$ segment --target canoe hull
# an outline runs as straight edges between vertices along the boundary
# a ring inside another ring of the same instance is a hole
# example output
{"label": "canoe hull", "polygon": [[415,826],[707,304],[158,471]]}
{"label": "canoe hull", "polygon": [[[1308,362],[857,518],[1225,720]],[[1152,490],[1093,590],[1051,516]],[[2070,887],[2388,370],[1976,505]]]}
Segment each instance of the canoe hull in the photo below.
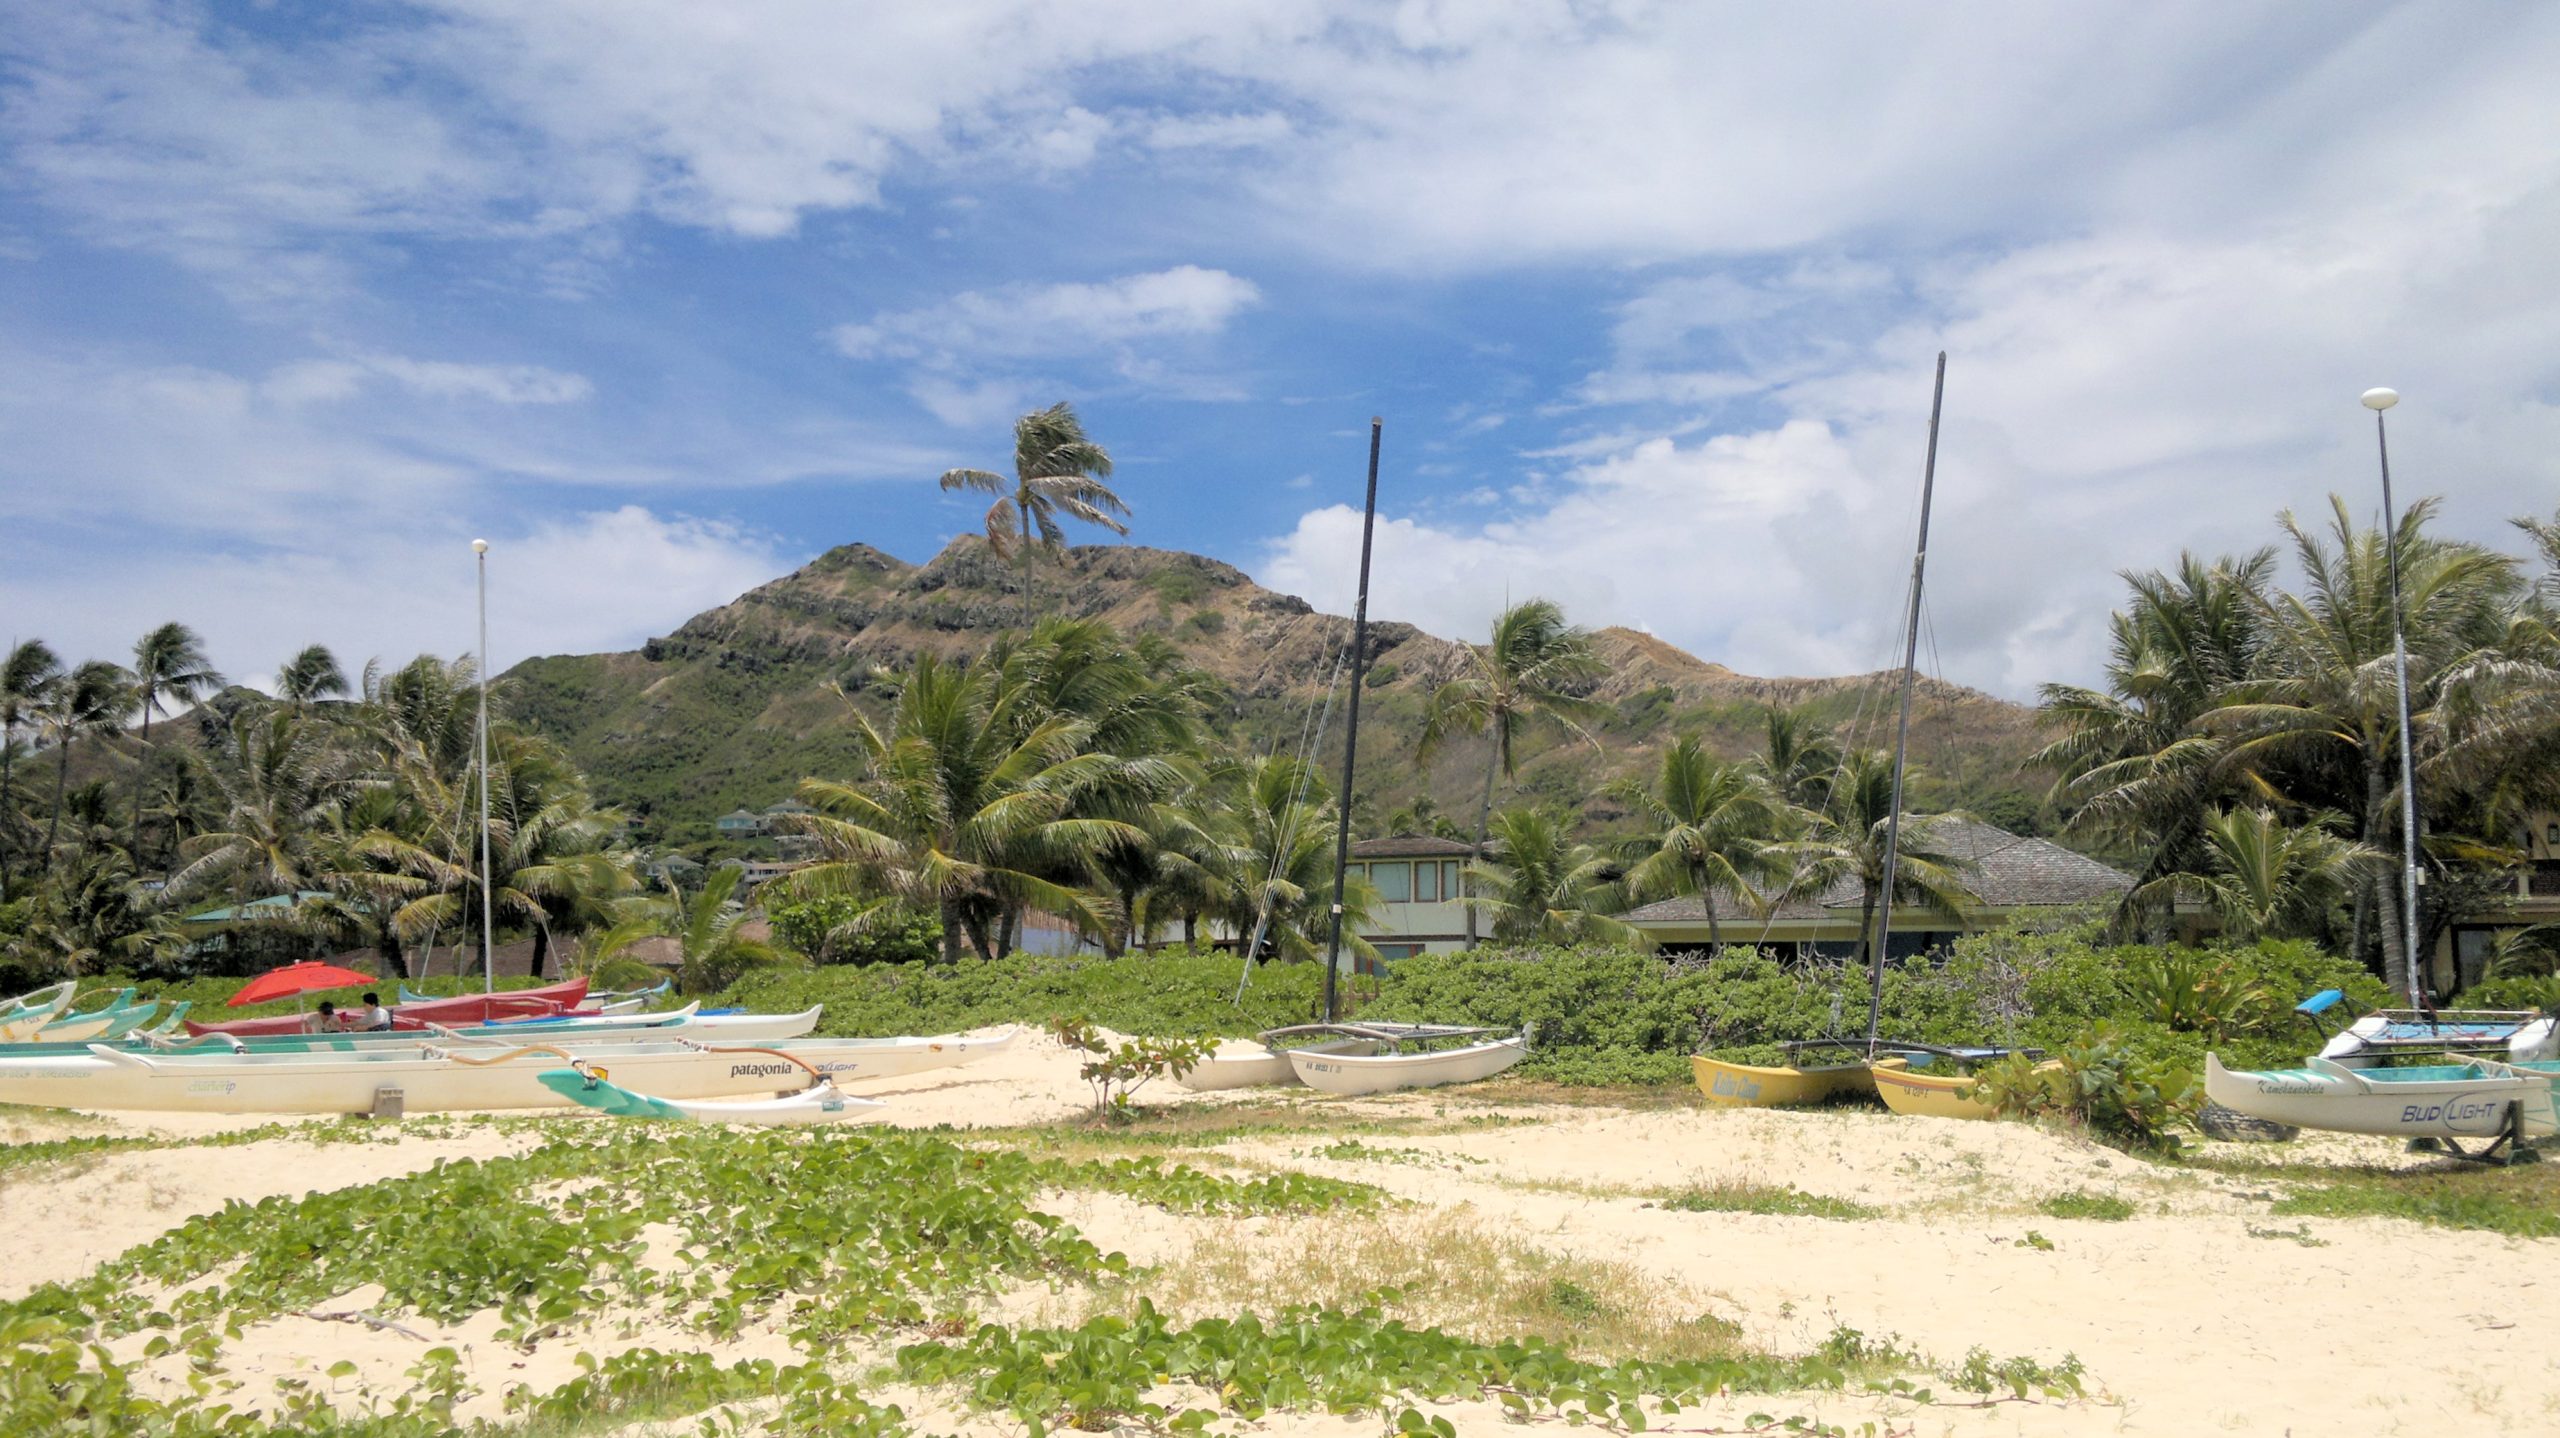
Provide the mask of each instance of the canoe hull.
{"label": "canoe hull", "polygon": [[1358,1095],[1476,1081],[1505,1071],[1527,1057],[1527,1039],[1516,1037],[1439,1052],[1408,1054],[1331,1054],[1292,1049],[1288,1056],[1299,1081],[1319,1091],[1341,1095]]}
{"label": "canoe hull", "polygon": [[[1300,1085],[1301,1081],[1290,1057],[1292,1050],[1273,1050],[1257,1043],[1228,1044],[1188,1072],[1175,1078],[1176,1085],[1192,1092],[1212,1092],[1251,1087]],[[1303,1053],[1368,1055],[1375,1053],[1383,1046],[1373,1041],[1351,1039],[1306,1046]]]}
{"label": "canoe hull", "polygon": [[2526,1135],[2547,1136],[2560,1129],[2555,1117],[2552,1084],[2530,1073],[2489,1061],[2421,1069],[2378,1070],[2350,1068],[2315,1057],[2302,1070],[2238,1071],[2224,1069],[2216,1055],[2208,1054],[2204,1086],[2209,1100],[2250,1116],[2302,1128],[2406,1138],[2489,1139],[2501,1132],[2510,1104],[2521,1104]]}
{"label": "canoe hull", "polygon": [[[558,1015],[574,1010],[586,997],[588,980],[580,978],[545,987],[457,997],[401,1006],[393,1010],[395,1027],[406,1029],[420,1028],[429,1023],[457,1026],[501,1019]],[[303,1020],[298,1015],[281,1015],[265,1018],[206,1023],[188,1022],[186,1027],[193,1034],[221,1032],[242,1036],[298,1032]]]}
{"label": "canoe hull", "polygon": [[1695,1083],[1709,1103],[1731,1107],[1785,1107],[1814,1105],[1840,1097],[1876,1094],[1877,1085],[1872,1068],[1866,1061],[1810,1067],[1769,1067],[1745,1065],[1694,1054],[1692,1061]]}
{"label": "canoe hull", "polygon": [[1993,1107],[1972,1097],[1977,1080],[1972,1076],[1944,1076],[1915,1073],[1895,1064],[1879,1064],[1872,1073],[1876,1093],[1890,1111],[1907,1116],[1965,1120],[1986,1120],[1996,1117]]}
{"label": "canoe hull", "polygon": [[720,1100],[672,1100],[637,1092],[609,1082],[591,1081],[572,1070],[551,1070],[541,1075],[541,1081],[557,1095],[586,1108],[626,1118],[736,1124],[750,1126],[799,1126],[863,1123],[886,1116],[890,1105],[841,1093],[832,1082],[819,1084],[799,1092],[766,1099]]}
{"label": "canoe hull", "polygon": [[320,1114],[369,1112],[379,1088],[397,1087],[409,1113],[556,1107],[561,1098],[539,1081],[542,1071],[558,1067],[559,1050],[585,1057],[615,1080],[652,1096],[677,1100],[732,1098],[798,1088],[809,1080],[803,1062],[834,1082],[889,1079],[975,1062],[1013,1047],[1019,1030],[991,1038],[938,1037],[877,1040],[803,1040],[773,1048],[644,1042],[584,1047],[572,1042],[529,1047],[520,1057],[479,1065],[441,1055],[496,1056],[510,1051],[413,1043],[317,1054],[262,1053],[147,1056],[99,1045],[82,1055],[0,1060],[0,1103],[107,1111]]}

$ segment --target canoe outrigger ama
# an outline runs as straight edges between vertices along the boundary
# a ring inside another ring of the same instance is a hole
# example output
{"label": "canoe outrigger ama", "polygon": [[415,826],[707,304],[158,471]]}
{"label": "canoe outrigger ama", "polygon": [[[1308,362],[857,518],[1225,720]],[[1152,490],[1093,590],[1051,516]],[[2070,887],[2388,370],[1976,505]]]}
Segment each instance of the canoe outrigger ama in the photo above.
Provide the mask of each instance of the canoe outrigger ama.
{"label": "canoe outrigger ama", "polygon": [[[2510,1156],[2525,1139],[2560,1133],[2560,1114],[2555,1114],[2553,1073],[2486,1059],[2447,1055],[2444,1064],[2402,1067],[2352,1067],[2314,1055],[2299,1069],[2259,1071],[2225,1069],[2216,1054],[2207,1054],[2205,1089],[2209,1100],[2249,1116],[2300,1127],[2433,1141],[2457,1158],[2488,1163]],[[2456,1140],[2489,1139],[2487,1148],[2466,1152]]]}

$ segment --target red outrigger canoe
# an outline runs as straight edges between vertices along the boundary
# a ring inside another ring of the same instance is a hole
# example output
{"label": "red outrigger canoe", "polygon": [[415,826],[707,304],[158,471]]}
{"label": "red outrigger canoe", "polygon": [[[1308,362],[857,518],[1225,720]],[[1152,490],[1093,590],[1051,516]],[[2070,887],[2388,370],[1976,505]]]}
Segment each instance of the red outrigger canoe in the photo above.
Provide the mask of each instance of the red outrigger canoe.
{"label": "red outrigger canoe", "polygon": [[[486,994],[473,994],[397,1006],[392,1010],[394,1029],[422,1030],[429,1024],[459,1026],[505,1019],[552,1016],[574,1011],[587,995],[588,980],[581,978],[543,987]],[[280,1015],[263,1018],[204,1023],[186,1022],[190,1034],[226,1033],[237,1036],[292,1034],[302,1032],[305,1016]]]}

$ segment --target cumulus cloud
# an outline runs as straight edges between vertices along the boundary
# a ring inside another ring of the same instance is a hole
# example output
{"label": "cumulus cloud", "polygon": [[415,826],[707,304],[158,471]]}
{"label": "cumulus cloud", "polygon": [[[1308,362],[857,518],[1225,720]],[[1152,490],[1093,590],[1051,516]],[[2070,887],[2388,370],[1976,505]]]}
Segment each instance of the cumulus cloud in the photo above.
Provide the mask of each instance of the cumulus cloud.
{"label": "cumulus cloud", "polygon": [[1231,398],[1235,391],[1196,369],[1177,374],[1143,352],[1150,345],[1202,340],[1223,330],[1234,316],[1261,302],[1254,283],[1222,270],[1183,265],[1102,282],[1025,285],[959,293],[937,304],[876,316],[865,323],[841,325],[831,335],[837,349],[850,358],[909,365],[908,393],[947,424],[969,425],[1008,415],[1028,396],[1052,385],[1018,372],[1021,366],[1073,357],[1106,355],[1122,378],[1143,388],[1195,398]]}

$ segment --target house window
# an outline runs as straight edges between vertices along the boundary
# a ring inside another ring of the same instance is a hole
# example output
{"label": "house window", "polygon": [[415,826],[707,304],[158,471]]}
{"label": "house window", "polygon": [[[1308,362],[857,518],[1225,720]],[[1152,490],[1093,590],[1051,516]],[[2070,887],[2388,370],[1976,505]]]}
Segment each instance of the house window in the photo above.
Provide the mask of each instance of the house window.
{"label": "house window", "polygon": [[1412,897],[1412,866],[1407,863],[1373,863],[1370,867],[1372,880],[1384,901],[1394,903],[1409,902]]}
{"label": "house window", "polygon": [[1381,960],[1391,960],[1414,956],[1423,952],[1423,945],[1416,943],[1381,943],[1373,945]]}
{"label": "house window", "polygon": [[1414,887],[1413,900],[1418,903],[1437,902],[1440,898],[1438,865],[1427,862],[1414,865]]}
{"label": "house window", "polygon": [[1442,885],[1441,892],[1445,899],[1454,900],[1462,896],[1460,870],[1460,862],[1453,860],[1445,860],[1440,863]]}

